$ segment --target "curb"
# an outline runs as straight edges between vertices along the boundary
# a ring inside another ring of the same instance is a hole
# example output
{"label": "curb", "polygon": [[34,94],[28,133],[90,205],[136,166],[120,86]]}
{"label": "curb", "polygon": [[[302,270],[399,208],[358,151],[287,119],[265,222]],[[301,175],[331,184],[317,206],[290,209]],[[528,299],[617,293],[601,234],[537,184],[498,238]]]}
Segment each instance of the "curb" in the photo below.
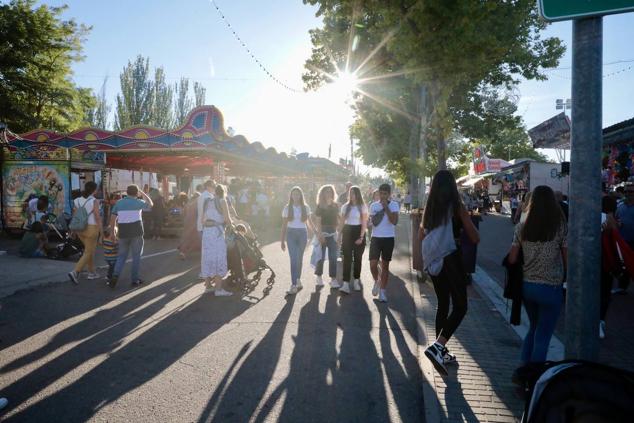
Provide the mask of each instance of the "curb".
{"label": "curb", "polygon": [[410,279],[413,285],[413,294],[415,306],[416,322],[417,357],[423,378],[422,385],[423,401],[423,405],[425,417],[425,422],[432,423],[441,421],[441,407],[436,390],[435,386],[436,371],[424,354],[426,348],[430,341],[425,322],[424,309],[422,303],[422,296],[420,284],[417,272],[412,267],[412,256],[411,247],[412,239],[411,220],[407,219],[408,225],[408,246],[410,258]]}

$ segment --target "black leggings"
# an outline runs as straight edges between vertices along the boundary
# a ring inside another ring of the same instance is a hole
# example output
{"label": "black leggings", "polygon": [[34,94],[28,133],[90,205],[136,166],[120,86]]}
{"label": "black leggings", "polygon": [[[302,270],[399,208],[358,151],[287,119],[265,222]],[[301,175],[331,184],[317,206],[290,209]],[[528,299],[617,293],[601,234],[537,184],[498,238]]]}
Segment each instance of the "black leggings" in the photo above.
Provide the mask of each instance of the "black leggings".
{"label": "black leggings", "polygon": [[[431,276],[438,301],[436,317],[436,337],[441,336],[449,340],[463,319],[467,311],[467,295],[465,275],[463,269],[460,250],[457,251],[444,258],[444,262],[441,272],[436,276]],[[449,312],[450,299],[453,306],[450,315]]]}
{"label": "black leggings", "polygon": [[359,239],[361,232],[361,225],[349,225],[345,224],[343,228],[342,237],[343,272],[343,281],[350,282],[350,276],[353,260],[354,262],[354,279],[360,279],[362,261],[362,256],[366,247],[365,236],[361,245],[356,245],[355,241]]}

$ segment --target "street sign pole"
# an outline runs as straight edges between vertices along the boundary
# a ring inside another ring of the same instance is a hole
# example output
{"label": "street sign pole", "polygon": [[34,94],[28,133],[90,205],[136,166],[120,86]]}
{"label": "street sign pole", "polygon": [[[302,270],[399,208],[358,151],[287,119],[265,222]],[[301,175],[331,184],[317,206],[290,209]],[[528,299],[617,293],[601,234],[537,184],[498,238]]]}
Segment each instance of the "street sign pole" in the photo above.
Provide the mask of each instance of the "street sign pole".
{"label": "street sign pole", "polygon": [[568,359],[596,360],[598,355],[598,340],[601,256],[600,250],[602,118],[602,17],[592,17],[573,21],[572,82],[572,113],[570,183],[570,214],[568,240],[568,267],[565,332],[565,354]]}

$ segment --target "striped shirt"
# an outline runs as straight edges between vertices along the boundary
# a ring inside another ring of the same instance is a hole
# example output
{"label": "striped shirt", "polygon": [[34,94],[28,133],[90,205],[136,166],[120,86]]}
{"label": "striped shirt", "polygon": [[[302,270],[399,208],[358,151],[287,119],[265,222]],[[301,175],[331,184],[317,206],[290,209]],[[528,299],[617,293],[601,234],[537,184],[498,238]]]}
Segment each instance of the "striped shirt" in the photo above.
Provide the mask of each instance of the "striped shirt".
{"label": "striped shirt", "polygon": [[143,236],[142,211],[151,211],[151,206],[144,201],[131,197],[127,196],[117,202],[113,208],[111,213],[117,216],[117,222],[119,229],[119,238],[131,238],[139,236]]}
{"label": "striped shirt", "polygon": [[111,239],[103,239],[103,252],[104,258],[106,262],[112,262],[116,261],[118,254],[118,243]]}

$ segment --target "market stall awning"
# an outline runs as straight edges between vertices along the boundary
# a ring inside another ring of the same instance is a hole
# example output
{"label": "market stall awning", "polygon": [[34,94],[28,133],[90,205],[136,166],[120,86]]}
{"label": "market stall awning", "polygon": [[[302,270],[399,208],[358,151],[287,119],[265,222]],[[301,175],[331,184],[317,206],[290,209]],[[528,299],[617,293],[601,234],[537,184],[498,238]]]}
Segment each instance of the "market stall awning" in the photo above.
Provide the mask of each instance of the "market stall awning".
{"label": "market stall awning", "polygon": [[[212,165],[222,162],[229,175],[250,176],[285,175],[300,175],[326,169],[323,163],[317,165],[291,157],[272,148],[267,148],[258,142],[251,143],[242,135],[230,136],[226,133],[221,112],[215,106],[201,106],[191,111],[185,124],[173,130],[165,130],[144,126],[137,126],[116,132],[105,131],[95,128],[87,128],[64,134],[46,130],[36,130],[9,139],[9,148],[14,154],[46,158],[50,156],[69,157],[73,161],[105,154],[107,165],[116,168],[176,174],[195,174],[208,175]],[[339,166],[329,161],[332,166],[327,167],[329,172],[346,172]]]}

